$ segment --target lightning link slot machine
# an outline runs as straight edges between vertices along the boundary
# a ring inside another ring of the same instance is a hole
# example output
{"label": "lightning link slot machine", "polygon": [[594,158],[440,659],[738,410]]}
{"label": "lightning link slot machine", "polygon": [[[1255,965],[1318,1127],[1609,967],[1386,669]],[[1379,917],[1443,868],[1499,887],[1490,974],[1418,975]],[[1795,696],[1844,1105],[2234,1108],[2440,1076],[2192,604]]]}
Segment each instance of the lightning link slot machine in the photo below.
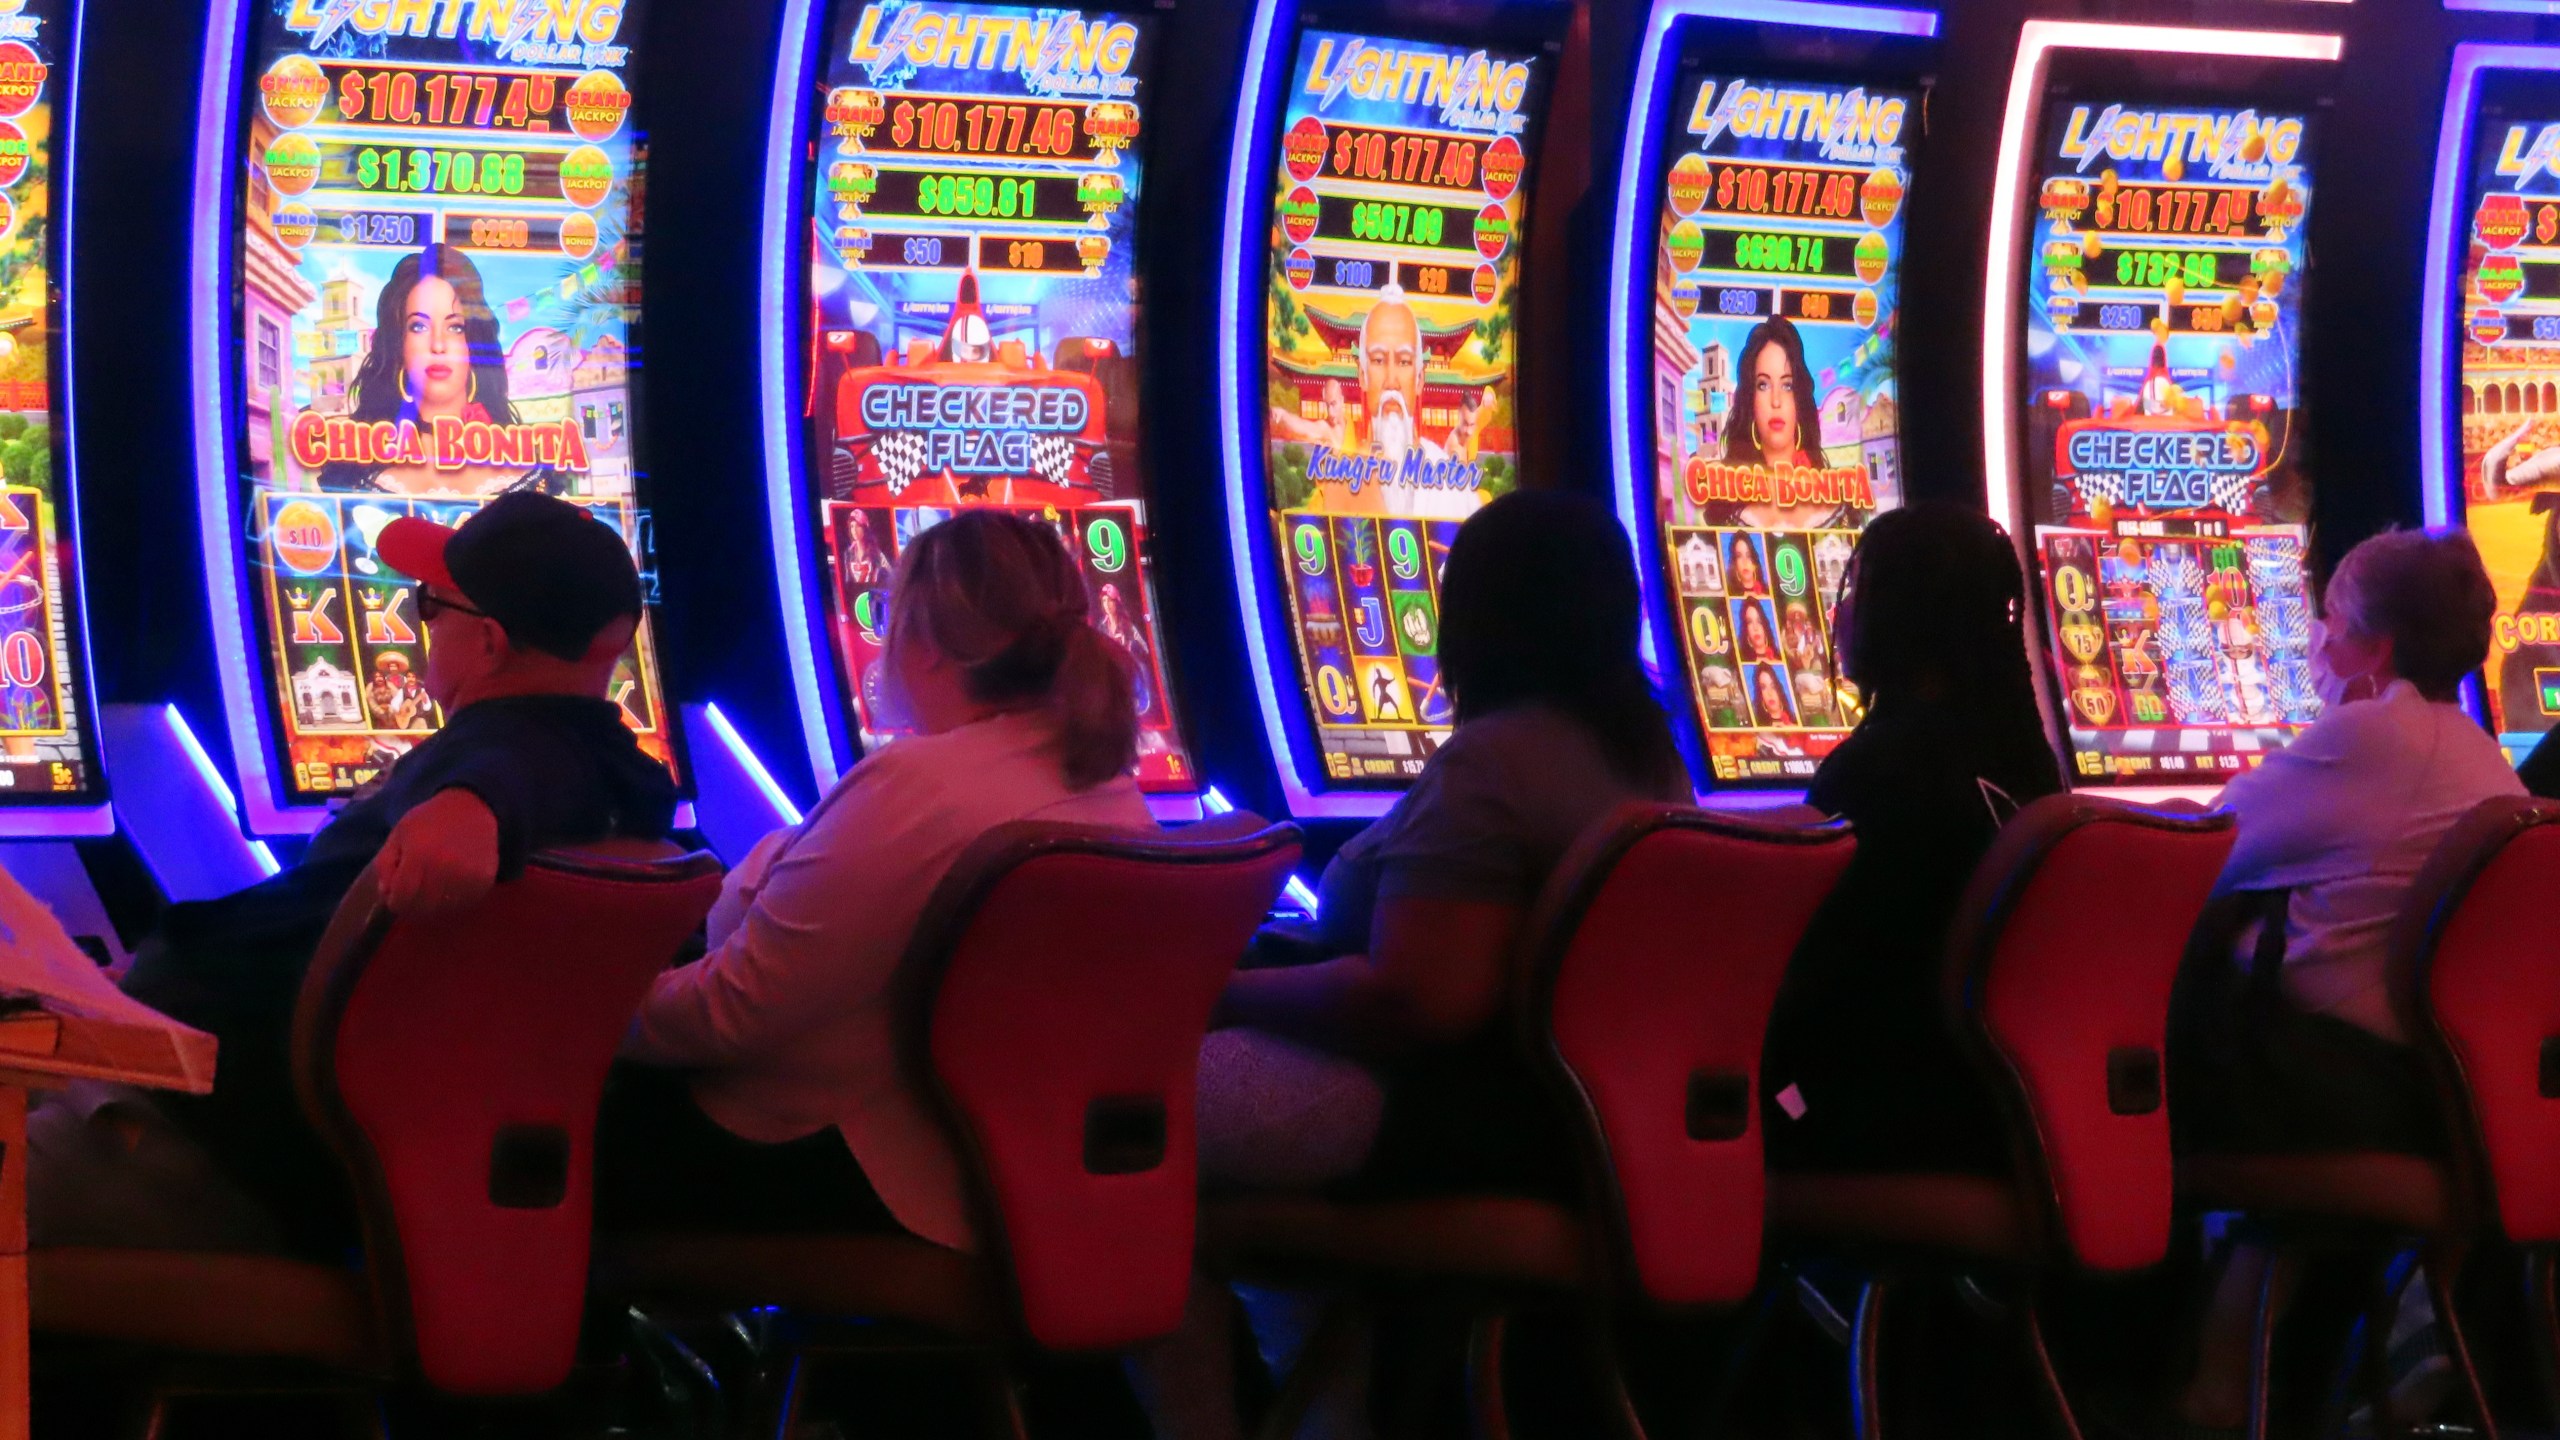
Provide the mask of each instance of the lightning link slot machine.
{"label": "lightning link slot machine", "polygon": [[[253,830],[302,834],[445,720],[422,686],[427,643],[414,585],[385,566],[372,547],[383,526],[405,515],[456,525],[498,492],[535,488],[581,505],[630,544],[654,596],[639,429],[639,270],[646,147],[632,83],[642,6],[635,0],[405,0],[395,4],[318,0],[224,0],[211,20],[197,165],[195,356],[201,394],[196,476],[214,635],[232,753]],[[609,687],[644,749],[681,774],[684,767],[647,617]]]}
{"label": "lightning link slot machine", "polygon": [[1147,87],[1164,16],[1155,7],[1065,9],[947,0],[838,0],[785,13],[786,48],[814,22],[821,38],[805,84],[787,55],[776,120],[785,157],[806,154],[805,168],[770,179],[772,290],[799,295],[803,326],[776,325],[772,342],[797,353],[774,357],[767,477],[785,620],[806,734],[822,791],[865,750],[909,732],[883,666],[891,577],[901,551],[923,530],[967,508],[998,508],[1052,525],[1083,571],[1092,623],[1127,654],[1141,725],[1136,779],[1162,819],[1199,818],[1203,791],[1169,681],[1153,569],[1146,447],[1141,426],[1141,286],[1152,211],[1144,202],[1147,142],[1158,124]]}
{"label": "lightning link slot machine", "polygon": [[1229,536],[1257,699],[1287,808],[1298,817],[1381,815],[1451,732],[1455,711],[1438,669],[1439,577],[1457,526],[1485,502],[1522,484],[1519,374],[1521,291],[1541,129],[1571,8],[1560,5],[1412,6],[1261,0],[1250,23],[1226,208],[1218,340]]}
{"label": "lightning link slot machine", "polygon": [[2498,597],[2490,657],[2467,697],[2517,763],[2560,721],[2560,523],[2560,47],[2472,43],[2456,47],[2440,136],[2426,273],[2420,412],[2425,517],[2429,526],[2463,524],[2479,546]]}
{"label": "lightning link slot machine", "polygon": [[2003,123],[1985,298],[1984,389],[1988,506],[2027,552],[2041,690],[2073,783],[2150,799],[2209,790],[2256,763],[2317,717],[2307,573],[2314,479],[2303,441],[2301,362],[2322,109],[2341,44],[2335,35],[2034,21],[2025,24]]}
{"label": "lightning link slot machine", "polygon": [[1862,712],[1835,662],[1831,616],[1861,527],[1903,499],[1897,372],[1905,206],[1924,123],[1938,15],[1903,7],[1664,0],[1644,34],[1622,161],[1610,297],[1610,432],[1617,504],[1642,559],[1653,661],[1672,692],[1687,695],[1685,737],[1719,804],[1794,801]]}

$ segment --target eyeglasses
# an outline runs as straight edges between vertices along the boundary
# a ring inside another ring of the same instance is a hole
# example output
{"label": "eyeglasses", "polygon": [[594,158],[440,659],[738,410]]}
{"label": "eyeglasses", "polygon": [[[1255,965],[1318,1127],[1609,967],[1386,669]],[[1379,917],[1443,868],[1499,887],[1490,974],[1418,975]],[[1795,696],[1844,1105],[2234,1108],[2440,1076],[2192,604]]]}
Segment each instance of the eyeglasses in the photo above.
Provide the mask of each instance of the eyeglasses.
{"label": "eyeglasses", "polygon": [[443,613],[450,612],[480,618],[488,618],[486,612],[458,602],[440,597],[432,590],[422,586],[418,590],[418,613],[422,623],[431,623]]}

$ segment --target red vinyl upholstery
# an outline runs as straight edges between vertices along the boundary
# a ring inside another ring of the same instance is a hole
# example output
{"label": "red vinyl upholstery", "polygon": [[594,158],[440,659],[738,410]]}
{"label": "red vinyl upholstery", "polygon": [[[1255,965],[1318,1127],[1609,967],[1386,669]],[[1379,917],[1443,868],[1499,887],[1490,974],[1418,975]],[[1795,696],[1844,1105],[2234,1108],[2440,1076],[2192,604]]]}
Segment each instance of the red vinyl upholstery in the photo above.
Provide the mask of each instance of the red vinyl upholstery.
{"label": "red vinyl upholstery", "polygon": [[1683,806],[1625,805],[1581,840],[1550,882],[1524,943],[1532,1047],[1552,1053],[1585,1120],[1596,1175],[1616,1203],[1606,1207],[1634,1285],[1649,1300],[1664,1307],[1737,1303],[1750,1292],[1759,1271],[1765,1188],[1756,1088],[1768,1022],[1781,980],[1808,924],[1852,857],[1855,842],[1840,824],[1782,827]]}
{"label": "red vinyl upholstery", "polygon": [[522,875],[465,915],[435,922],[398,921],[380,906],[369,870],[344,900],[306,979],[295,1020],[295,1063],[305,1108],[355,1176],[384,1332],[405,1339],[420,1379],[446,1393],[482,1396],[536,1394],[562,1383],[573,1359],[587,1284],[594,1117],[611,1058],[648,984],[699,926],[720,888],[720,865],[706,853],[638,860],[612,847],[535,854]]}
{"label": "red vinyl upholstery", "polygon": [[981,1240],[1001,1254],[1026,1336],[1053,1350],[1104,1350],[1167,1334],[1178,1324],[1187,1292],[1197,1222],[1195,1104],[1198,1053],[1217,995],[1300,854],[1296,827],[1275,825],[1238,838],[1135,837],[1087,828],[1018,823],[990,833],[957,862],[929,905],[907,962],[910,1034],[971,1165]]}
{"label": "red vinyl upholstery", "polygon": [[2234,839],[2229,814],[2182,815],[2079,795],[2058,795],[2034,801],[2007,825],[1974,876],[1950,938],[1948,989],[1959,1029],[1987,1045],[1996,1086],[2017,1118],[2027,1192],[2048,1199],[2046,1240],[2080,1267],[2103,1272],[2135,1271],[2165,1257],[2170,1235],[2173,1173],[2163,1056],[2171,995],[2181,959]]}
{"label": "red vinyl upholstery", "polygon": [[2485,801],[2446,835],[2414,886],[2394,953],[2404,972],[2394,992],[2418,1001],[2415,1032],[2425,1040],[2478,1147],[2455,1146],[2468,1199],[2488,1201],[2507,1239],[2522,1246],[2560,1242],[2560,941],[2553,936],[2553,902],[2560,893],[2560,804],[2517,796]]}

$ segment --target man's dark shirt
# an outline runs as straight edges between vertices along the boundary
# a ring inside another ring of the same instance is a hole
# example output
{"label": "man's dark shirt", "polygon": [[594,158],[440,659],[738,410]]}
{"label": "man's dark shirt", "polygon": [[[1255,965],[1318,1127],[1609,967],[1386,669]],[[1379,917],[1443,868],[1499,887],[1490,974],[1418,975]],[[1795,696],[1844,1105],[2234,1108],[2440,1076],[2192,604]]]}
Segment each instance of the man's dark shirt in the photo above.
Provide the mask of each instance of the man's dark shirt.
{"label": "man's dark shirt", "polygon": [[2538,741],[2518,768],[2518,778],[2533,796],[2547,799],[2560,798],[2560,739],[2560,730],[2553,730]]}
{"label": "man's dark shirt", "polygon": [[[484,801],[498,821],[501,880],[517,876],[533,849],[612,836],[662,839],[670,830],[678,795],[664,767],[641,751],[618,706],[602,699],[543,695],[482,700],[455,713],[445,728],[400,759],[373,793],[346,806],[311,842],[293,868],[229,896],[171,906],[159,933],[142,946],[124,986],[129,994],[174,1018],[215,1035],[221,1044],[214,1095],[165,1102],[173,1117],[208,1147],[233,1177],[285,1212],[288,1228],[324,1247],[341,1239],[343,1205],[315,1137],[298,1120],[287,1050],[294,1007],[312,954],[342,898],[409,809],[447,789],[465,789]],[[316,1188],[324,1198],[317,1216],[308,1212]]]}

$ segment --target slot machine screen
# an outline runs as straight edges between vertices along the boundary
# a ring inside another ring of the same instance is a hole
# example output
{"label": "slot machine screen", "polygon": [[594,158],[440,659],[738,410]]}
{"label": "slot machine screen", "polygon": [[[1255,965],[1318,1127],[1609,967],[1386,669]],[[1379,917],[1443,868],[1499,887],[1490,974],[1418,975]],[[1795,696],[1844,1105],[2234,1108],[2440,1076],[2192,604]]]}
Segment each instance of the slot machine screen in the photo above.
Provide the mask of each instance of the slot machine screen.
{"label": "slot machine screen", "polygon": [[1691,67],[1680,76],[1664,139],[1653,333],[1657,531],[1711,773],[1720,784],[1803,784],[1861,716],[1859,698],[1834,665],[1832,614],[1861,527],[1902,500],[1895,340],[1909,166],[1905,140],[1918,129],[1916,93],[1871,85],[1753,78]]}
{"label": "slot machine screen", "polygon": [[105,798],[93,725],[73,526],[63,482],[62,417],[56,380],[62,366],[59,249],[67,228],[56,217],[57,127],[63,113],[71,6],[56,0],[32,0],[0,17],[0,806],[95,803]]}
{"label": "slot machine screen", "polygon": [[1197,790],[1168,689],[1152,578],[1140,416],[1138,209],[1144,169],[1139,145],[1156,25],[1153,15],[881,0],[837,8],[811,182],[815,369],[808,450],[841,676],[867,746],[908,731],[884,667],[890,580],[901,551],[919,532],[964,508],[997,507],[1053,525],[1084,575],[1092,624],[1128,654],[1141,721],[1138,781],[1151,793]]}
{"label": "slot machine screen", "polygon": [[2125,92],[2052,96],[2039,133],[2026,267],[2022,503],[2031,527],[2049,655],[2068,725],[2072,770],[2083,784],[2212,782],[2252,766],[2318,716],[2310,660],[2312,609],[2304,577],[2312,487],[2303,465],[2299,362],[2315,121],[2305,109],[2187,104]]}
{"label": "slot machine screen", "polygon": [[[428,644],[415,584],[389,570],[372,548],[383,525],[406,515],[457,525],[496,493],[531,488],[575,502],[621,534],[649,573],[635,431],[640,226],[645,155],[630,84],[640,5],[595,1],[535,6],[338,5],[316,0],[254,0],[236,257],[240,382],[238,492],[259,643],[252,649],[288,804],[351,794],[446,720],[423,686]],[[644,749],[672,767],[677,763],[646,617],[609,686]]]}
{"label": "slot machine screen", "polygon": [[2463,197],[2458,295],[2444,300],[2460,305],[2459,456],[2465,522],[2485,561],[2499,600],[2484,687],[2492,728],[2514,751],[2529,750],[2560,718],[2560,565],[2550,540],[2560,508],[2560,169],[2560,85],[2547,77],[2509,72],[2483,78]]}
{"label": "slot machine screen", "polygon": [[1340,789],[1395,789],[1409,783],[1454,725],[1454,707],[1438,672],[1439,576],[1460,521],[1518,483],[1517,300],[1534,134],[1552,62],[1547,56],[1308,28],[1299,35],[1276,149],[1266,309],[1267,500],[1304,692],[1329,783]]}

